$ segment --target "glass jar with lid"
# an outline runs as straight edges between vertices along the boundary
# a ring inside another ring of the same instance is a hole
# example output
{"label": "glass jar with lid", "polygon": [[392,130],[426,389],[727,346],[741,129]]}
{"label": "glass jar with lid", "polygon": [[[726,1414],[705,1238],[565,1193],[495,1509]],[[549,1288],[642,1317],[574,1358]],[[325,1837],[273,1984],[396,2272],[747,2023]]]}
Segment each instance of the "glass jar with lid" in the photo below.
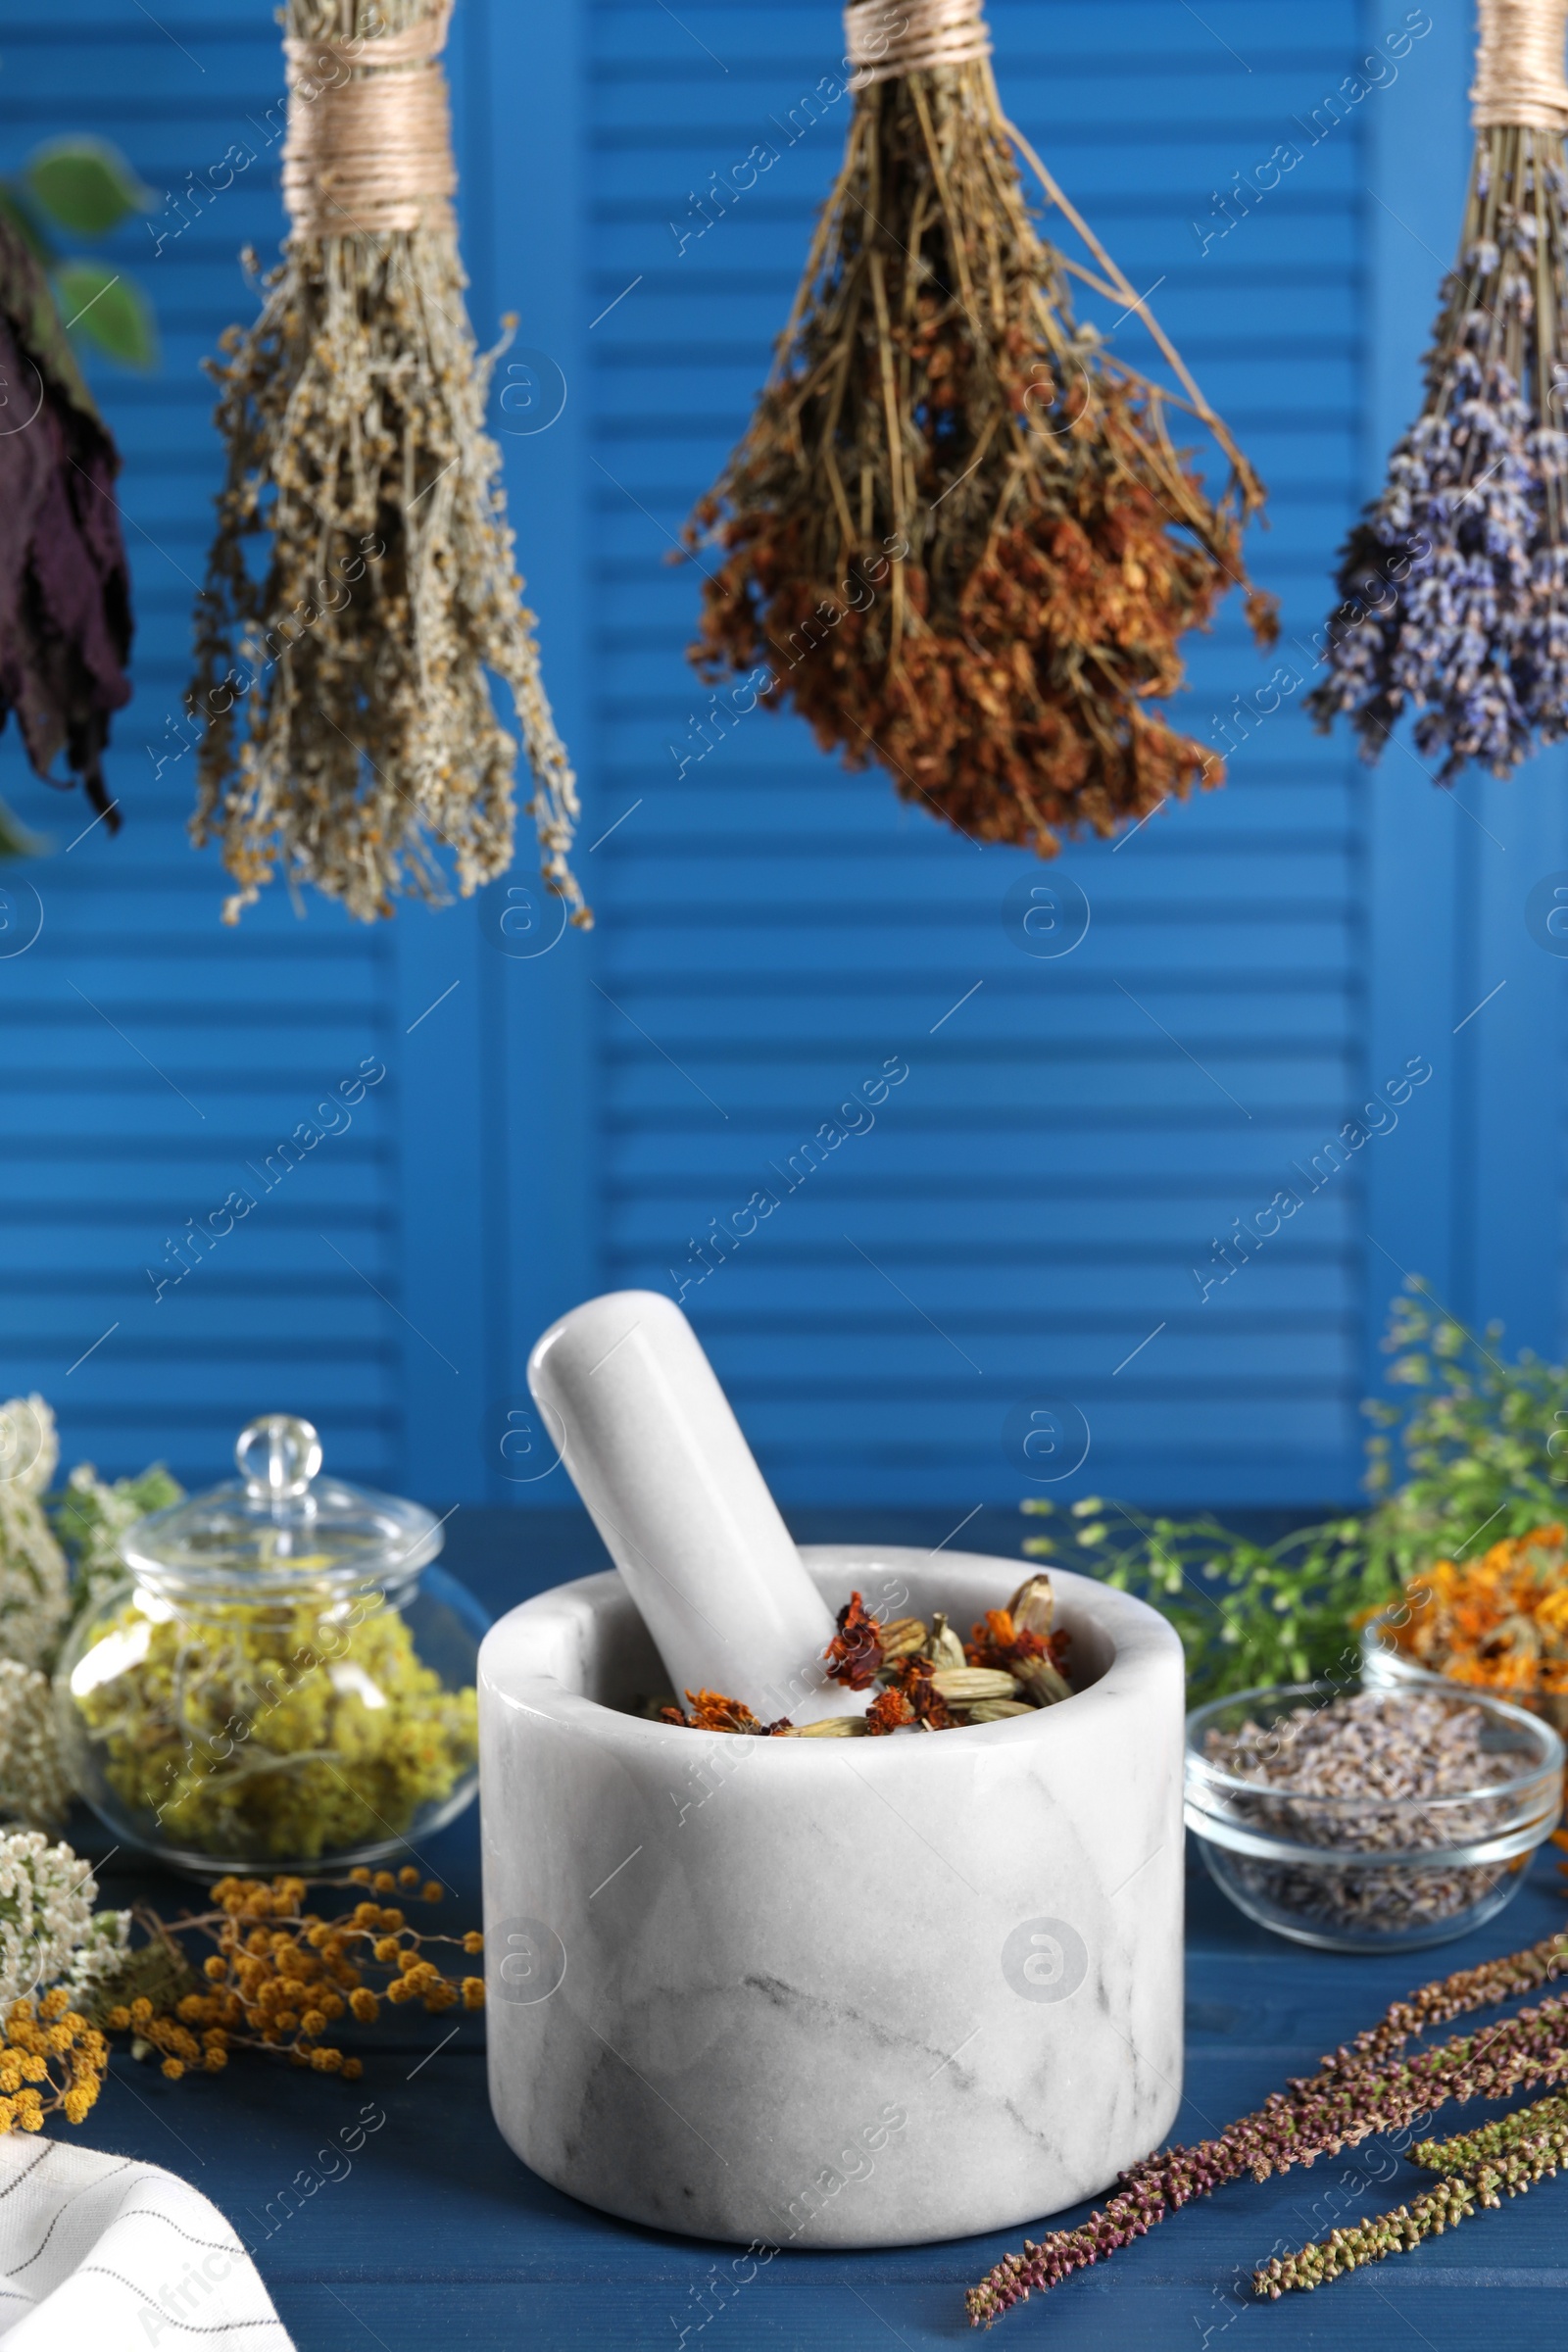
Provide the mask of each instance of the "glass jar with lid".
{"label": "glass jar with lid", "polygon": [[250,1423],[235,1446],[240,1478],[142,1518],[120,1542],[124,1573],[75,1625],[57,1665],[55,1690],[66,1765],[76,1788],[110,1829],[186,1871],[310,1871],[377,1859],[441,1828],[466,1806],[477,1787],[475,1663],[487,1617],[462,1585],[430,1563],[442,1545],[441,1524],[421,1505],[320,1476],[321,1449],[310,1423],[276,1414]]}

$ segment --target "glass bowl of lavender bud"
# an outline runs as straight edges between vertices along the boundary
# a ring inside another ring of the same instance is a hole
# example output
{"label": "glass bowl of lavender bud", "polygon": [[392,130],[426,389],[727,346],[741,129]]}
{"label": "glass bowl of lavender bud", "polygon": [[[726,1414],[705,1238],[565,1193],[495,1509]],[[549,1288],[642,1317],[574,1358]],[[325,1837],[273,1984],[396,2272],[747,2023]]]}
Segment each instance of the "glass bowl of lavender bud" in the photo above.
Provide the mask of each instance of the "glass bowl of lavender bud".
{"label": "glass bowl of lavender bud", "polygon": [[1210,1874],[1242,1912],[1278,1934],[1318,1948],[1356,1952],[1413,1949],[1457,1937],[1500,1911],[1519,1889],[1533,1850],[1552,1834],[1561,1813],[1565,1750],[1553,1727],[1519,1707],[1432,1678],[1418,1689],[1324,1681],[1248,1690],[1196,1709],[1187,1719],[1186,1817]]}

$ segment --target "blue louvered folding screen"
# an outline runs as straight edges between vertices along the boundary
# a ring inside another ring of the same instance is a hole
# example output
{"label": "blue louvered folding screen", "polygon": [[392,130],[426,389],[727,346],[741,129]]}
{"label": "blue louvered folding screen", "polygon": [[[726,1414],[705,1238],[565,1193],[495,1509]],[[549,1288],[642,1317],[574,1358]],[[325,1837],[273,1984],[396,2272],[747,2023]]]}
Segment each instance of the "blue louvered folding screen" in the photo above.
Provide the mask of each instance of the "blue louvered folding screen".
{"label": "blue louvered folding screen", "polygon": [[[1522,921],[1529,885],[1567,861],[1556,762],[1442,798],[1401,753],[1373,781],[1298,715],[1333,550],[1405,413],[1465,166],[1463,12],[1333,0],[1310,12],[1269,0],[992,0],[1000,77],[1014,114],[1156,309],[1273,489],[1253,567],[1285,603],[1279,654],[1258,656],[1233,609],[1194,651],[1185,724],[1235,753],[1229,789],[1049,868],[965,842],[816,755],[793,718],[719,722],[683,661],[698,582],[669,559],[685,516],[743,425],[843,140],[836,11],[720,0],[541,7],[461,0],[453,38],[466,250],[478,327],[521,314],[491,410],[556,702],[585,780],[581,867],[600,927],[526,958],[508,893],[366,932],[314,903],[301,921],[279,896],[223,931],[217,869],[182,841],[191,783],[177,705],[217,460],[199,359],[249,302],[234,254],[276,243],[276,31],[258,0],[152,17],[127,0],[50,0],[0,27],[0,169],[67,127],[113,136],[170,207],[113,241],[158,305],[165,364],[149,381],[94,374],[121,444],[139,618],[134,703],[118,724],[112,779],[128,818],[119,842],[25,779],[8,737],[0,788],[59,848],[7,882],[43,903],[38,943],[0,966],[0,1386],[39,1386],[60,1404],[68,1448],[122,1470],[155,1451],[207,1476],[247,1412],[283,1403],[317,1418],[340,1467],[447,1499],[561,1500],[524,1430],[526,1344],[547,1318],[592,1286],[681,1290],[771,1476],[797,1501],[1010,1503],[1043,1446],[1092,1440],[1085,1467],[1054,1491],[1242,1504],[1350,1495],[1382,1311],[1403,1269],[1428,1273],[1459,1311],[1552,1348],[1561,1322],[1561,973]],[[179,1285],[153,1295],[170,1248],[364,1064],[386,1073]],[[1089,932],[1068,956],[1032,953],[1015,892],[1044,879],[1088,901]],[[1363,1144],[1321,1156],[1361,1105],[1412,1064],[1428,1071]],[[259,154],[232,189],[201,191],[235,139]],[[1282,1189],[1302,1206],[1259,1241]]]}

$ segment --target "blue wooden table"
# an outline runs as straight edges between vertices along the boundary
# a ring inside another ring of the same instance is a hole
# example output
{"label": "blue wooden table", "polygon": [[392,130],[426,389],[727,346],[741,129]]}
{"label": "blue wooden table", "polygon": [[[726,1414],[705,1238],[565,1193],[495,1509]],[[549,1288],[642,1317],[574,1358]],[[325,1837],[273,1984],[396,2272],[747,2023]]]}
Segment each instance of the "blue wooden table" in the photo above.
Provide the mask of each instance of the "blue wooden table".
{"label": "blue wooden table", "polygon": [[[353,2085],[242,2056],[222,2078],[172,2082],[121,2055],[82,2138],[170,2167],[213,2198],[242,2234],[302,2352],[445,2352],[446,2347],[544,2352],[612,2344],[620,2352],[885,2351],[957,2345],[966,2330],[962,2294],[1023,2232],[887,2253],[781,2253],[738,2286],[731,2248],[665,2236],[611,2220],[551,2189],[523,2169],[492,2126],[485,2087],[482,2017],[404,2020],[364,2034],[365,2078]],[[996,2343],[1138,2352],[1297,2352],[1302,2345],[1529,2352],[1562,2338],[1568,2273],[1568,2180],[1544,2182],[1524,2199],[1314,2294],[1258,2306],[1246,2283],[1257,2260],[1418,2190],[1425,2177],[1364,2148],[1260,2186],[1240,2182],[1170,2219],[1142,2242],[1007,2317]],[[1402,1960],[1351,1960],[1291,1946],[1241,1919],[1195,1865],[1189,1890],[1187,2091],[1177,2135],[1192,2140],[1225,2125],[1427,1978],[1524,1945],[1568,1923],[1562,1880],[1541,1863],[1513,1906],[1477,1936]],[[604,1561],[585,1522],[463,1512],[452,1523],[449,1560],[494,1611]],[[420,1855],[449,1886],[444,1925],[478,1923],[478,1824],[472,1811]],[[872,1527],[839,1512],[830,1527],[800,1517],[800,1537],[935,1542],[944,1530],[883,1512]],[[101,1880],[106,1901],[146,1893],[172,1904],[191,1890],[115,1858]],[[976,1547],[1011,1551],[1017,1524],[997,1513],[991,1532],[967,1531]]]}

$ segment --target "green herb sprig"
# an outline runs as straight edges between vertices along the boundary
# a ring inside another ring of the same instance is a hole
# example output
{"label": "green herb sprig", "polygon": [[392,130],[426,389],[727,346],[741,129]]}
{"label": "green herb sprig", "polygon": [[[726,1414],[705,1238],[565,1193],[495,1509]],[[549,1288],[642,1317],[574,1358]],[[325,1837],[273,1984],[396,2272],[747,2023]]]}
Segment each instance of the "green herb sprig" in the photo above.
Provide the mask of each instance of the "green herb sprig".
{"label": "green herb sprig", "polygon": [[[1150,1600],[1173,1623],[1185,1645],[1193,1704],[1238,1690],[1354,1670],[1359,1623],[1440,1557],[1469,1557],[1493,1544],[1568,1516],[1568,1366],[1546,1364],[1527,1351],[1508,1363],[1495,1352],[1502,1326],[1490,1323],[1479,1336],[1442,1309],[1424,1280],[1414,1276],[1394,1302],[1383,1349],[1393,1357],[1389,1378],[1408,1398],[1369,1400],[1368,1490],[1377,1499],[1365,1515],[1346,1514],[1265,1544],[1240,1536],[1212,1517],[1149,1516],[1095,1496],[1075,1501],[1064,1516],[1081,1524],[1026,1541],[1025,1554],[1092,1568],[1106,1583]],[[1058,1506],[1029,1497],[1024,1512],[1052,1516]]]}
{"label": "green herb sprig", "polygon": [[46,273],[60,315],[53,331],[69,330],[100,354],[124,368],[150,371],[160,361],[157,328],[148,298],[122,259],[60,251],[57,231],[83,242],[109,235],[137,214],[151,213],[159,200],[113,143],[82,133],[54,139],[35,149],[20,172],[0,177],[0,212]]}

